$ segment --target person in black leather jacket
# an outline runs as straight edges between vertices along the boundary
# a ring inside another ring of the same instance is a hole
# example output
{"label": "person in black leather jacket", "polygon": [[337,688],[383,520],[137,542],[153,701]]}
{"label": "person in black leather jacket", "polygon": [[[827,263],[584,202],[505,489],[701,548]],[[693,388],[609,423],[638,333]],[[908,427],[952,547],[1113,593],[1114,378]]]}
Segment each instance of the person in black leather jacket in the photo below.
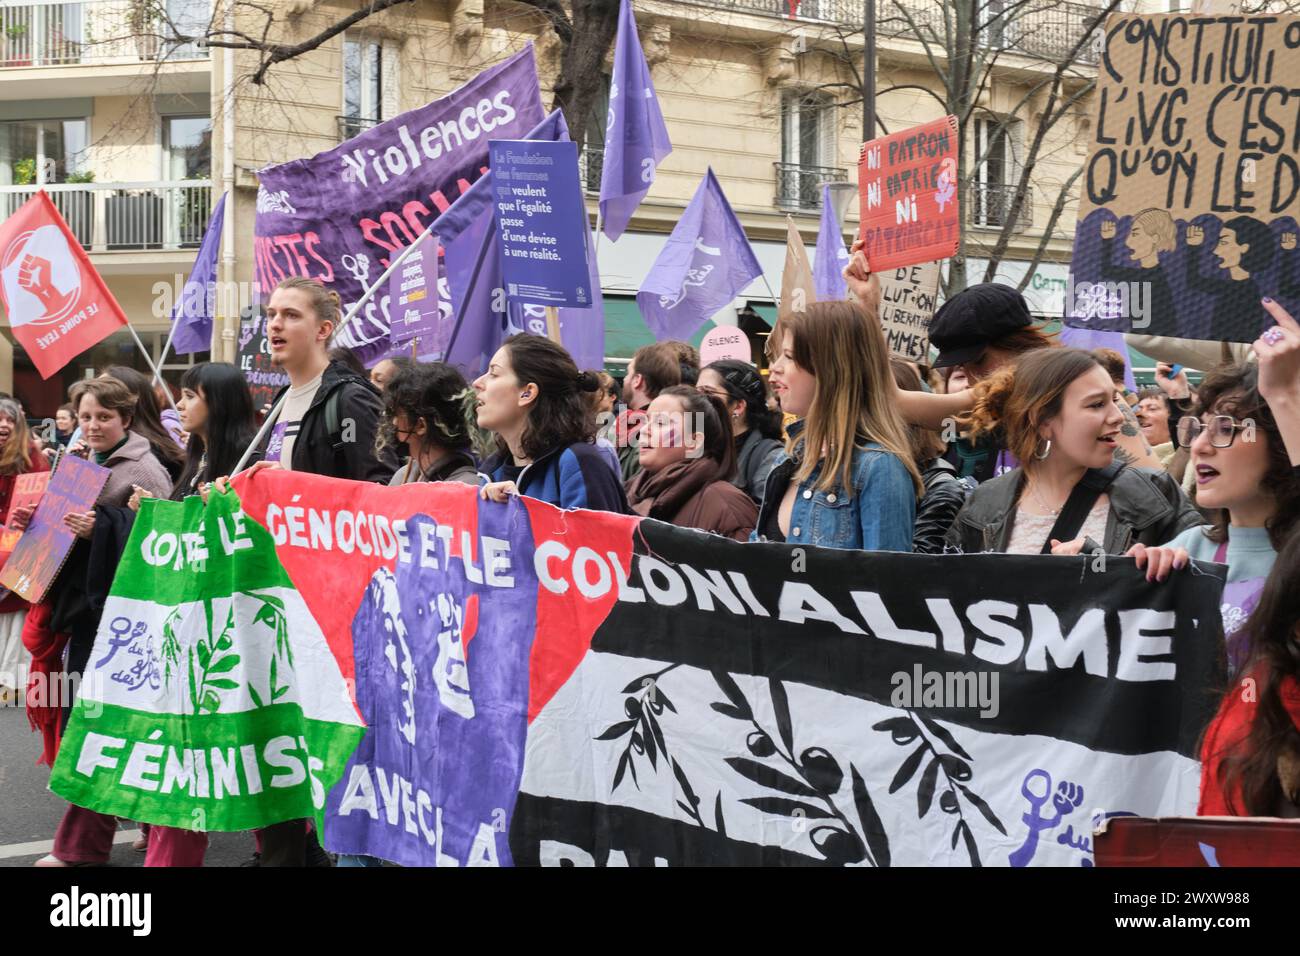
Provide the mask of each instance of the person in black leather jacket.
{"label": "person in black leather jacket", "polygon": [[737,469],[731,483],[749,495],[756,503],[760,503],[767,477],[784,446],[781,413],[767,408],[767,387],[757,370],[750,364],[739,360],[725,359],[713,362],[700,371],[698,381],[699,390],[724,402],[735,444]]}
{"label": "person in black leather jacket", "polygon": [[[917,506],[913,537],[913,553],[942,554],[945,549],[945,536],[975,485],[974,479],[958,477],[956,468],[942,457],[947,445],[936,432],[912,424],[909,429],[913,457],[922,476],[923,492]],[[892,357],[891,367],[897,387],[904,391],[923,391],[916,369],[901,358]]]}

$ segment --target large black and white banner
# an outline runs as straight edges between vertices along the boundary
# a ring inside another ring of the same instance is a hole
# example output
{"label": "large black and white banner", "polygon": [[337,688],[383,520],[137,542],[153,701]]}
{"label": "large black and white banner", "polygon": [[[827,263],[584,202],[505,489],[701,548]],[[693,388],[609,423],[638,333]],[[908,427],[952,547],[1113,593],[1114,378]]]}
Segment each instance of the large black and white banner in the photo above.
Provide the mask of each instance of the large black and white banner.
{"label": "large black and white banner", "polygon": [[814,864],[967,866],[1092,865],[1091,830],[1102,818],[1195,814],[1199,781],[1197,742],[1221,691],[1220,566],[1199,566],[1153,585],[1126,559],[903,555],[738,544],[646,520],[636,526],[631,557],[610,550],[582,561],[579,534],[537,558],[541,589],[558,593],[609,584],[618,594],[576,666],[529,722],[521,785],[510,824],[510,849],[516,864],[569,865]]}

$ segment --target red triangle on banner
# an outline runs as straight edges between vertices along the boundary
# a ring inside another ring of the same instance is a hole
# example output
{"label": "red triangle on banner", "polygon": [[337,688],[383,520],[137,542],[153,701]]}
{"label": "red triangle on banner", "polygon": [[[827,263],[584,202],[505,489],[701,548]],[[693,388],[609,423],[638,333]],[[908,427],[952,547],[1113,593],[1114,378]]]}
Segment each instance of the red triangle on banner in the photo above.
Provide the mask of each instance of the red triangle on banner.
{"label": "red triangle on banner", "polygon": [[0,226],[0,297],[15,338],[24,349],[43,378],[48,378],[77,356],[128,323],[125,314],[44,189],[39,191]]}

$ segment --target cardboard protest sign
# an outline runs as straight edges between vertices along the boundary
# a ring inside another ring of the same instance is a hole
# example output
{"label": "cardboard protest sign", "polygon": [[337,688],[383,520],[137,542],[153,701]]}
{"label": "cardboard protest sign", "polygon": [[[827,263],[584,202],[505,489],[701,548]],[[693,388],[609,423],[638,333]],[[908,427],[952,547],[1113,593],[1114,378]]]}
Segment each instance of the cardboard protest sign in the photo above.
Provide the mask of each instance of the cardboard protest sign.
{"label": "cardboard protest sign", "polygon": [[935,309],[941,267],[937,261],[885,271],[880,276],[881,295],[880,317],[890,350],[893,354],[913,362],[927,362],[929,357],[928,328]]}
{"label": "cardboard protest sign", "polygon": [[700,362],[702,367],[719,360],[731,359],[752,362],[752,350],[748,337],[742,329],[733,325],[719,325],[706,334],[700,344]]}
{"label": "cardboard protest sign", "polygon": [[70,513],[83,513],[92,509],[109,475],[109,469],[77,457],[65,456],[51,479],[32,520],[0,574],[0,585],[33,604],[39,602],[55,579],[75,541],[75,536],[64,523],[64,517]]}
{"label": "cardboard protest sign", "polygon": [[[44,494],[51,476],[49,471],[23,473],[16,477],[9,514],[14,512],[37,505]],[[6,561],[24,532],[0,525],[0,564]]]}
{"label": "cardboard protest sign", "polygon": [[960,235],[960,208],[957,183],[958,130],[956,117],[947,117],[862,144],[859,168],[861,235],[865,240],[865,253],[872,272],[950,257],[957,252]]}
{"label": "cardboard protest sign", "polygon": [[1095,102],[1090,153],[1081,178],[1081,196],[1072,267],[1073,290],[1067,297],[1066,324],[1109,330],[1224,341],[1252,342],[1272,322],[1260,304],[1261,297],[1273,297],[1294,312],[1300,305],[1300,250],[1296,250],[1300,209],[1300,161],[1296,158],[1300,124],[1300,18],[1287,16],[1115,15],[1108,18]]}
{"label": "cardboard protest sign", "polygon": [[817,301],[812,267],[802,237],[796,228],[792,217],[787,216],[787,242],[786,255],[782,275],[781,299],[778,305],[778,319],[796,313],[806,311],[807,307]]}
{"label": "cardboard protest sign", "polygon": [[508,302],[546,306],[591,307],[592,297],[589,279],[586,212],[578,170],[577,144],[569,141],[493,141],[488,144],[498,227],[501,233],[500,252]]}
{"label": "cardboard protest sign", "polygon": [[267,320],[263,309],[255,307],[246,311],[242,319],[238,345],[239,366],[252,395],[256,410],[272,403],[277,392],[289,384],[288,375],[272,362],[267,331]]}

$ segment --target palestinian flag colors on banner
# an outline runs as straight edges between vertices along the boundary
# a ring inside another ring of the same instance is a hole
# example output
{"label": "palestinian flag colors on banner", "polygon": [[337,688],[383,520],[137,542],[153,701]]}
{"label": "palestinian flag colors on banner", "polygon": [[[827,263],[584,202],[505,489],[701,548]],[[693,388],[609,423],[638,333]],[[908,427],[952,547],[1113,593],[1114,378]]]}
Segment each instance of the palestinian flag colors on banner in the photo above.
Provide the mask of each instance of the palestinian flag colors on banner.
{"label": "palestinian flag colors on banner", "polygon": [[324,846],[334,852],[368,854],[405,865],[582,864],[610,865],[765,864],[1092,866],[1094,826],[1117,816],[1159,817],[1194,814],[1200,775],[1196,744],[1218,701],[1223,566],[1210,564],[1149,584],[1130,558],[1045,558],[995,554],[930,556],[739,543],[647,519],[587,511],[562,511],[530,498],[488,503],[467,486],[435,483],[388,487],[271,471],[235,480],[245,510],[271,533],[280,558],[355,688],[367,732],[325,801]]}
{"label": "palestinian flag colors on banner", "polygon": [[100,628],[51,777],[50,788],[74,804],[142,823],[215,831],[238,831],[321,814],[327,794],[364,732],[341,671],[312,616],[278,560],[270,534],[243,514],[235,494],[213,494],[207,507],[197,495],[180,503],[146,499],[136,520],[103,612]]}

